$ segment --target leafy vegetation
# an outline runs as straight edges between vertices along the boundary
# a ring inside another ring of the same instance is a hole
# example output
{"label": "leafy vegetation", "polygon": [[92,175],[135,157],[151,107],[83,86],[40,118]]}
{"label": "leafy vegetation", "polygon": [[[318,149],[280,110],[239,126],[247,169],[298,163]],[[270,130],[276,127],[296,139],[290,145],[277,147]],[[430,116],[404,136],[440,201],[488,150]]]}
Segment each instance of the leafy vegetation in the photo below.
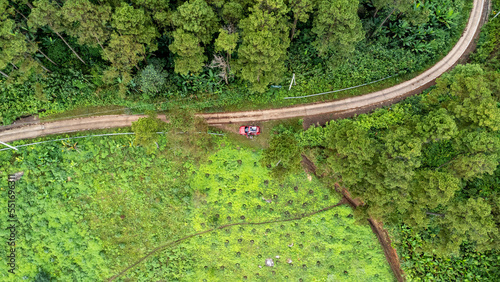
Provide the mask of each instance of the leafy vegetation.
{"label": "leafy vegetation", "polygon": [[[6,8],[0,19],[2,52],[0,68],[2,82],[17,85],[3,87],[0,91],[7,105],[2,112],[2,124],[10,124],[18,117],[46,110],[48,115],[83,106],[130,105],[164,103],[157,111],[181,106],[206,111],[240,108],[280,106],[357,95],[375,89],[370,87],[308,99],[282,100],[287,96],[300,96],[358,85],[390,76],[397,76],[377,87],[388,86],[410,77],[443,56],[458,38],[467,19],[465,0],[451,0],[413,1],[382,1],[338,2],[338,7],[331,11],[323,7],[328,1],[263,0],[245,1],[210,1],[200,0],[183,2],[105,1],[98,5],[90,1],[70,0],[59,3],[43,0],[28,3],[2,0],[0,5]],[[48,101],[33,93],[51,92],[44,87],[52,84],[55,78],[58,85],[74,81],[74,86],[62,88],[60,92],[51,93]],[[291,90],[269,88],[270,84],[286,85],[293,72],[299,84]],[[86,92],[74,99],[66,99],[74,89]],[[152,58],[160,63],[151,65]],[[58,104],[48,103],[58,99]]]}
{"label": "leafy vegetation", "polygon": [[[309,214],[338,203],[340,199],[316,179],[308,180],[304,173],[289,175],[281,181],[274,180],[268,168],[261,165],[262,152],[236,146],[224,137],[209,137],[216,147],[194,145],[207,140],[196,136],[207,134],[158,134],[158,147],[146,154],[147,148],[134,144],[134,136],[126,135],[76,139],[21,147],[19,151],[1,151],[0,158],[4,182],[8,174],[22,170],[26,173],[17,184],[18,197],[16,207],[20,221],[18,232],[18,278],[33,279],[37,276],[60,280],[104,280],[120,272],[155,248],[192,234],[227,224],[240,224],[191,238],[157,253],[126,273],[123,279],[146,281],[168,277],[169,280],[206,279],[214,275],[235,279],[262,277],[288,277],[292,279],[332,276],[354,281],[358,279],[390,279],[391,275],[375,236],[367,226],[356,226],[349,208],[339,206],[313,215]],[[264,266],[267,257],[274,257],[275,268]],[[178,124],[187,117],[172,120],[171,129],[180,128]],[[5,248],[1,248],[0,254],[5,256]],[[258,226],[251,224],[272,221]],[[2,219],[2,228],[8,223]]]}

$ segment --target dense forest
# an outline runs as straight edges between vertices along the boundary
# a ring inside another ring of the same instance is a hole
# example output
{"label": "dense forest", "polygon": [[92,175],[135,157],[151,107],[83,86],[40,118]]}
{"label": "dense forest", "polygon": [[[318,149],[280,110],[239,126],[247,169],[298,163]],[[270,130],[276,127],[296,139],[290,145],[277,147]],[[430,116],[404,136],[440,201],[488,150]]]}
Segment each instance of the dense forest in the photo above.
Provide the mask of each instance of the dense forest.
{"label": "dense forest", "polygon": [[[176,105],[180,99],[190,106],[205,109],[261,103],[266,104],[282,104],[282,97],[307,94],[357,85],[390,76],[410,74],[421,70],[446,53],[461,33],[461,29],[467,20],[470,3],[464,0],[429,0],[425,1],[403,0],[338,1],[316,0],[150,1],[46,0],[33,2],[0,0],[0,67],[2,83],[0,93],[2,102],[1,121],[7,125],[20,116],[44,111],[48,114],[86,105],[131,105],[132,101],[146,104],[161,101]],[[279,88],[269,88],[270,84],[288,85],[294,72],[299,83],[289,92]]]}

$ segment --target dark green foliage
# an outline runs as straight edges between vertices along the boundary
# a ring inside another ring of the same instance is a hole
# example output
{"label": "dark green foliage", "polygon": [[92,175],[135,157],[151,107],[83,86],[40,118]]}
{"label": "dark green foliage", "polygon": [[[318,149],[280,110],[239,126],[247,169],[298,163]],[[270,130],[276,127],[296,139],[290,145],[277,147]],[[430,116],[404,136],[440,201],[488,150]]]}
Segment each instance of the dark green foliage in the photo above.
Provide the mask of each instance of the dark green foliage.
{"label": "dark green foliage", "polygon": [[338,177],[354,196],[360,196],[366,204],[366,213],[394,224],[406,223],[417,232],[427,230],[434,238],[423,243],[426,250],[440,256],[457,253],[462,242],[473,242],[478,250],[489,250],[498,247],[497,235],[500,225],[492,215],[497,211],[497,203],[471,194],[466,197],[461,196],[465,182],[492,175],[498,167],[500,156],[499,120],[500,110],[491,94],[495,91],[494,76],[485,72],[477,65],[458,66],[438,80],[436,88],[421,99],[417,108],[420,115],[412,111],[414,103],[398,104],[369,115],[362,115],[354,119],[331,122],[324,129],[327,141],[322,144],[314,140],[318,129],[314,128],[310,134],[315,136],[308,138],[307,131],[301,139],[327,148],[322,152],[328,159],[320,165],[327,166],[324,170]]}
{"label": "dark green foliage", "polygon": [[[68,74],[77,69],[86,75],[92,75],[89,86],[97,96],[113,99],[115,104],[156,103],[160,100],[171,107],[188,106],[197,110],[232,110],[290,105],[357,95],[396,83],[410,77],[430,64],[452,46],[465,23],[467,11],[461,0],[445,1],[427,1],[413,6],[402,14],[394,13],[373,37],[355,43],[360,33],[370,34],[392,10],[389,5],[376,13],[371,1],[361,1],[358,16],[354,12],[356,5],[342,4],[348,9],[340,14],[326,9],[317,9],[317,5],[328,5],[327,1],[249,1],[245,0],[223,1],[177,1],[135,0],[130,3],[111,1],[99,4],[82,0],[73,0],[65,2],[35,1],[32,9],[22,4],[12,3],[17,10],[30,20],[27,21],[18,13],[9,8],[4,16],[6,24],[15,23],[12,35],[7,31],[4,40],[8,46],[2,59],[3,73],[11,75],[7,83],[27,81],[34,71],[42,71],[40,63],[49,70],[61,74]],[[163,59],[169,63],[163,69],[168,75],[165,80],[168,91],[151,90],[147,95],[141,95],[138,84],[141,71],[147,67],[145,59],[152,57]],[[393,75],[397,76],[375,86],[379,88],[367,87],[305,99],[283,100],[286,96],[299,96],[344,88],[380,79]],[[355,50],[346,58],[338,48],[322,59],[311,42],[321,38],[343,49]],[[268,88],[270,84],[288,84],[293,71],[296,75],[297,84],[289,91]],[[36,113],[29,104],[29,98],[23,96],[23,112],[30,114]],[[216,69],[210,69],[211,63],[215,54],[221,60]],[[102,104],[95,97],[85,103],[97,106]],[[318,32],[337,32],[335,36],[317,36]],[[412,44],[425,44],[425,51],[419,51]],[[215,41],[214,36],[221,26],[227,33],[222,32]],[[337,22],[332,25],[330,12],[336,15]],[[365,31],[359,30],[359,18]],[[429,22],[419,18],[429,15]],[[14,61],[19,71],[9,64]],[[354,31],[346,37],[347,30]],[[69,109],[78,106],[68,104]],[[215,52],[225,52],[224,56]],[[177,100],[186,96],[191,98]]]}
{"label": "dark green foliage", "polygon": [[403,226],[393,231],[396,235],[396,245],[403,270],[407,276],[408,280],[416,280],[420,279],[428,281],[434,280],[437,281],[493,281],[498,279],[500,271],[500,254],[498,250],[482,252],[478,252],[472,244],[463,244],[460,248],[458,255],[445,258],[441,258],[431,254],[422,251],[423,242],[427,241],[429,236],[425,234],[416,234],[407,226]]}
{"label": "dark green foliage", "polygon": [[[478,45],[477,51],[471,56],[473,61],[476,63],[480,63],[489,69],[494,70],[499,70],[500,60],[499,44],[500,40],[500,16],[498,16],[494,19],[492,19],[482,28]],[[500,1],[496,0],[492,1],[492,11],[498,12],[500,9]]]}
{"label": "dark green foliage", "polygon": [[163,69],[152,64],[148,64],[138,75],[137,83],[139,86],[141,91],[146,95],[156,95],[161,92],[165,90],[166,79],[168,75]]}

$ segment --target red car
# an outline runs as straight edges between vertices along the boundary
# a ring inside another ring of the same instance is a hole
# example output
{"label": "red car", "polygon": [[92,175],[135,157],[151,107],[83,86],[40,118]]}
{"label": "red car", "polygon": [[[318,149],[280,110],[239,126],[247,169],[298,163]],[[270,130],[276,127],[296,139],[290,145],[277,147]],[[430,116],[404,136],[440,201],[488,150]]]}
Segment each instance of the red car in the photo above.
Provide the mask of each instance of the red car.
{"label": "red car", "polygon": [[239,134],[248,136],[246,137],[248,138],[252,138],[252,136],[256,136],[260,134],[261,132],[260,127],[251,125],[252,126],[241,126],[239,130]]}

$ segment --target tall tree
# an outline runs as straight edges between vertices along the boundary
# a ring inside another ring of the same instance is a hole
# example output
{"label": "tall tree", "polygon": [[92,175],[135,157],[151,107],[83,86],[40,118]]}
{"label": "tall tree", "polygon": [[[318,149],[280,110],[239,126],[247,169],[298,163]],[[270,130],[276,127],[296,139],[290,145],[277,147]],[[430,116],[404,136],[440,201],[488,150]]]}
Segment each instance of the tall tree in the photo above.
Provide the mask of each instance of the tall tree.
{"label": "tall tree", "polygon": [[199,45],[199,41],[192,33],[186,32],[182,29],[178,29],[173,32],[174,41],[169,47],[170,50],[178,56],[175,59],[175,67],[174,71],[177,73],[186,75],[190,72],[197,73],[201,71],[205,61],[208,60],[204,54],[204,49]]}
{"label": "tall tree", "polygon": [[222,56],[214,55],[214,60],[210,66],[215,66],[221,69],[220,75],[225,81],[228,85],[228,78],[231,72],[231,57],[235,50],[239,39],[239,34],[235,32],[229,33],[231,30],[224,29],[220,29],[218,38],[215,41],[215,51],[222,51],[226,53],[226,59]]}
{"label": "tall tree", "polygon": [[108,46],[103,50],[103,58],[111,63],[111,65],[103,74],[103,78],[104,82],[111,85],[118,79],[121,94],[124,95],[126,90],[126,86],[132,80],[131,73],[132,68],[145,58],[145,49],[143,45],[139,43],[130,35],[120,35],[115,32],[111,36]]}
{"label": "tall tree", "polygon": [[222,10],[222,17],[226,23],[230,24],[235,25],[244,17],[244,9],[242,5],[242,4],[237,1],[232,1],[225,3]]}
{"label": "tall tree", "polygon": [[79,44],[87,44],[91,46],[99,46],[104,49],[103,44],[109,39],[111,32],[106,26],[111,20],[111,7],[107,5],[96,5],[87,0],[67,0],[61,10],[61,14],[67,27],[66,29],[66,33],[76,38]]}
{"label": "tall tree", "polygon": [[131,36],[137,42],[143,44],[146,50],[153,52],[158,49],[157,44],[155,43],[158,33],[152,22],[151,18],[146,15],[143,9],[136,9],[124,2],[122,2],[120,7],[117,7],[112,16],[112,26],[118,34]]}
{"label": "tall tree", "polygon": [[287,49],[290,43],[289,35],[289,28],[284,15],[289,11],[283,1],[277,0],[261,0],[251,9],[252,13],[248,18],[241,20],[239,26],[242,30],[242,43],[238,50],[238,57],[237,66],[239,70],[241,78],[252,83],[252,90],[259,92],[264,92],[269,83],[280,81],[285,70],[284,65]]}
{"label": "tall tree", "polygon": [[131,1],[135,7],[144,9],[145,12],[156,22],[158,27],[165,28],[170,24],[171,16],[171,12],[169,6],[171,1],[167,0],[131,0]]}
{"label": "tall tree", "polygon": [[[460,66],[437,81],[438,87],[423,98],[418,107],[423,107],[422,115],[408,115],[401,121],[385,128],[367,126],[366,119],[347,120],[331,122],[326,128],[325,154],[330,168],[355,197],[361,197],[366,205],[362,210],[371,216],[396,224],[406,223],[416,232],[424,232],[432,237],[427,248],[437,250],[439,255],[458,251],[459,245],[466,240],[476,244],[480,248],[491,248],[500,230],[498,220],[490,216],[498,211],[498,205],[490,200],[484,201],[476,195],[464,190],[466,183],[487,177],[497,171],[500,158],[500,147],[499,122],[495,120],[500,110],[497,104],[483,103],[492,99],[492,92],[495,87],[494,76],[484,73],[477,65]],[[383,114],[376,116],[384,120]],[[390,111],[380,111],[389,115]]]}
{"label": "tall tree", "polygon": [[151,153],[155,148],[159,137],[157,132],[159,132],[166,129],[166,125],[161,119],[157,118],[156,113],[149,113],[147,117],[141,118],[135,122],[132,123],[132,129],[135,133],[135,144],[145,147],[147,151],[147,153]]}
{"label": "tall tree", "polygon": [[186,74],[190,71],[196,73],[200,72],[207,58],[203,55],[204,49],[200,43],[206,44],[210,43],[212,39],[212,35],[217,31],[218,24],[216,15],[210,6],[203,0],[191,0],[178,7],[172,18],[172,23],[177,27],[173,34],[174,38],[174,42],[168,48],[177,55],[175,59],[175,70],[177,73]]}
{"label": "tall tree", "polygon": [[285,131],[278,134],[273,134],[269,142],[269,147],[264,150],[262,161],[265,165],[272,165],[272,172],[275,177],[281,178],[288,174],[295,173],[300,170],[301,154],[301,150],[293,133],[289,131]]}
{"label": "tall tree", "polygon": [[310,14],[313,10],[315,6],[315,0],[290,0],[289,3],[291,9],[293,13],[293,17],[294,21],[293,21],[291,34],[290,38],[291,42],[293,40],[295,35],[296,35],[296,29],[298,21],[300,21],[304,23],[309,19]]}
{"label": "tall tree", "polygon": [[[37,62],[33,59],[32,55],[38,50],[37,45],[33,42],[29,42],[19,29],[19,27],[11,17],[14,13],[14,9],[10,7],[6,0],[0,0],[0,12],[0,74],[7,78],[11,78],[7,81],[15,81],[20,83],[27,79],[29,76],[38,66]],[[9,66],[14,69],[9,75],[1,70],[5,70]]]}
{"label": "tall tree", "polygon": [[175,13],[173,14],[172,19],[173,24],[179,29],[180,28],[185,32],[191,33],[204,44],[208,44],[212,39],[212,35],[218,30],[218,23],[217,18],[212,8],[203,0],[191,0],[178,7]]}
{"label": "tall tree", "polygon": [[344,56],[354,51],[355,44],[364,38],[361,22],[357,14],[359,0],[341,0],[336,1],[324,0],[319,0],[317,13],[314,19],[312,32],[317,35],[316,40],[312,43],[318,52],[320,56],[325,57],[332,53],[338,56]]}
{"label": "tall tree", "polygon": [[44,26],[48,26],[68,47],[73,53],[82,63],[87,64],[79,55],[66,41],[62,36],[61,33],[65,31],[65,23],[61,14],[60,7],[54,2],[47,0],[40,0],[33,2],[32,6],[28,1],[27,4],[32,10],[29,16],[29,21],[28,23],[31,28],[39,28]]}

